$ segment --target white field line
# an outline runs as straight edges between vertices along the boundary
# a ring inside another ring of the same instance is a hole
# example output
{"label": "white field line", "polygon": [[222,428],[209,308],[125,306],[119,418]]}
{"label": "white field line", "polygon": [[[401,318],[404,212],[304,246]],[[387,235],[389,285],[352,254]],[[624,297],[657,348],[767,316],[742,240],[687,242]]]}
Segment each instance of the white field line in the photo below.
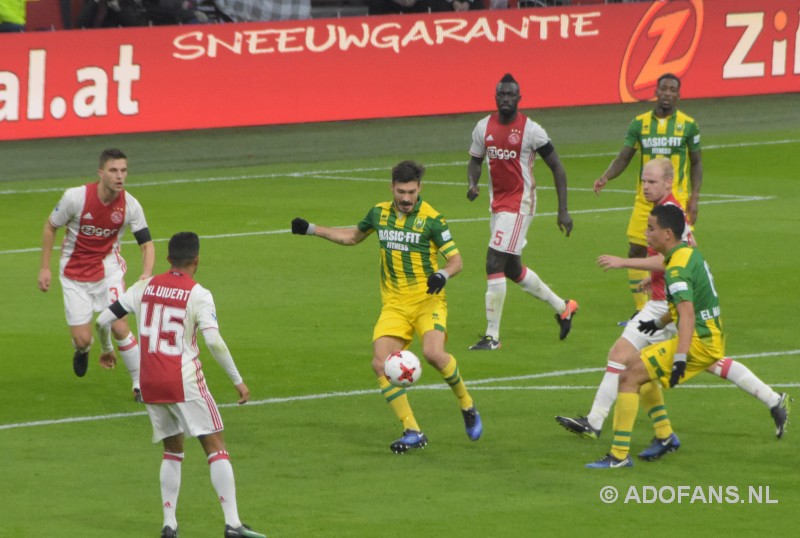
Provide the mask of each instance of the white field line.
{"label": "white field line", "polygon": [[[268,174],[211,177],[203,178],[180,178],[162,181],[137,182],[131,181],[128,186],[134,190],[141,187],[156,187],[180,184],[234,181],[309,177],[313,178],[332,179],[330,175],[377,171],[385,172],[390,169],[386,167],[366,167],[362,168],[335,170],[322,170],[303,172],[287,172]],[[709,150],[789,144],[800,143],[798,139],[785,139],[781,140],[754,142],[722,144],[705,146],[703,150]],[[67,187],[52,187],[50,188],[28,189],[14,189],[0,190],[0,196],[24,194],[55,192],[62,192]],[[615,157],[617,152],[602,152],[600,153],[566,154],[560,156],[562,160],[604,157]],[[447,163],[438,163],[426,164],[427,168],[434,167],[465,166],[467,161],[454,161]],[[352,178],[352,180],[365,181],[385,181],[387,178],[376,179]],[[451,184],[463,186],[465,182]],[[606,192],[630,192],[628,191],[613,191],[609,190]],[[538,187],[545,189],[549,187]]]}
{"label": "white field line", "polygon": [[[520,381],[569,376],[602,371],[606,368],[581,368],[577,369],[562,370],[519,376],[488,378],[468,381],[469,390],[535,390],[542,391],[565,390],[596,390],[597,385],[570,385],[484,386],[493,383],[504,383],[512,381]],[[14,429],[108,420],[147,415],[145,411],[123,413],[55,419],[5,424],[0,424],[0,430]],[[365,390],[340,391],[248,401],[246,407],[346,397],[351,397],[377,393],[379,389],[369,389]],[[800,355],[800,349],[740,355],[730,357],[737,360],[756,358]],[[688,389],[735,388],[734,384],[720,384],[706,385],[690,384],[679,388]],[[442,384],[419,385],[413,390],[448,390],[448,385]],[[770,386],[778,388],[800,388],[798,381],[789,383],[775,383]],[[219,404],[220,408],[241,407],[234,403]]]}
{"label": "white field line", "polygon": [[[774,196],[751,196],[729,195],[710,195],[704,195],[703,205],[711,204],[762,201],[774,198]],[[291,229],[279,229],[275,230],[269,230],[207,235],[200,236],[201,239],[223,239],[254,236],[284,234],[290,233]],[[631,211],[631,205],[627,206],[570,211],[571,215],[627,211]],[[5,255],[40,252],[41,247],[31,247],[18,249],[0,250],[0,255]],[[477,217],[479,218],[455,219],[448,219],[448,222],[457,223],[486,222],[490,217]],[[547,213],[536,213],[535,218],[558,216],[553,212]],[[131,245],[136,244],[134,240],[121,241],[122,245]],[[155,238],[153,242],[167,242],[168,238]],[[720,200],[707,200],[714,197],[724,197]]]}

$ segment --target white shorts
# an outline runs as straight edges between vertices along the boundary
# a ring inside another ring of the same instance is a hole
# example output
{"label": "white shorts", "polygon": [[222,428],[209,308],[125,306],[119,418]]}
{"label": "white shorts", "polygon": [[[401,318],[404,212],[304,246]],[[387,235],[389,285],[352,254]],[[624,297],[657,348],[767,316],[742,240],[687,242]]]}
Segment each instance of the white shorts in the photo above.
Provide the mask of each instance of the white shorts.
{"label": "white shorts", "polygon": [[667,301],[656,301],[650,300],[645,305],[627,324],[621,336],[629,341],[638,352],[647,346],[665,341],[670,339],[677,334],[677,328],[674,323],[670,323],[661,330],[657,331],[652,335],[644,334],[638,330],[639,321],[647,321],[662,317],[669,309]]}
{"label": "white shorts", "polygon": [[63,295],[66,321],[69,326],[77,326],[91,323],[94,314],[102,311],[118,299],[125,292],[124,272],[118,271],[102,280],[94,282],[82,282],[73,280],[61,275],[60,279]]}
{"label": "white shorts", "polygon": [[156,443],[166,438],[183,433],[192,437],[197,437],[223,431],[223,423],[216,404],[209,393],[208,398],[175,403],[153,404],[145,404],[153,429],[152,441]]}
{"label": "white shorts", "polygon": [[489,247],[495,250],[515,255],[520,255],[527,242],[526,237],[533,216],[506,212],[492,213],[490,223],[491,234],[489,243]]}

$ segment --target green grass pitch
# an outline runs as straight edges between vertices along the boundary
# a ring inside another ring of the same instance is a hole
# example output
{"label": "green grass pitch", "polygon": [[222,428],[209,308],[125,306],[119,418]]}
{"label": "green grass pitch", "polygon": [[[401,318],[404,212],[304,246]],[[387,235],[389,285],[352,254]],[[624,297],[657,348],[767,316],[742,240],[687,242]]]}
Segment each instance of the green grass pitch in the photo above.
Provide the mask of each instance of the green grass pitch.
{"label": "green grass pitch", "polygon": [[[603,273],[594,263],[600,253],[624,254],[635,174],[633,165],[598,198],[590,187],[619,149],[630,118],[650,105],[634,105],[531,111],[548,131],[568,172],[574,233],[567,239],[557,229],[550,171],[538,162],[539,206],[522,258],[559,294],[582,304],[569,339],[559,342],[551,310],[510,285],[502,325],[503,350],[486,354],[466,351],[484,330],[485,252],[488,236],[487,192],[471,204],[465,199],[467,150],[476,115],[4,143],[0,148],[0,270],[2,277],[0,340],[0,487],[0,537],[30,535],[67,537],[157,537],[161,524],[158,472],[162,449],[150,443],[150,426],[142,408],[130,401],[127,371],[99,369],[95,345],[86,378],[74,377],[59,284],[45,295],[36,288],[41,227],[64,189],[93,179],[97,154],[105,147],[118,146],[129,154],[129,190],[142,202],[156,243],[157,271],[167,270],[165,241],[176,231],[193,230],[202,236],[199,281],[214,292],[222,332],[252,393],[252,403],[238,408],[228,378],[201,346],[207,379],[223,412],[242,519],[273,537],[484,537],[665,535],[712,536],[795,536],[798,493],[798,427],[777,442],[769,412],[759,401],[708,375],[666,395],[672,422],[683,444],[680,451],[654,463],[635,461],[635,468],[609,472],[583,469],[611,447],[610,418],[599,441],[584,441],[560,429],[553,416],[588,412],[609,349],[632,308],[623,271]],[[680,107],[698,120],[703,136],[705,177],[696,236],[715,277],[728,334],[728,351],[775,388],[800,396],[796,302],[800,294],[797,209],[800,205],[800,95],[685,101]],[[374,202],[389,199],[389,167],[408,157],[428,165],[422,195],[448,218],[466,268],[449,283],[449,351],[455,355],[484,419],[485,434],[477,444],[467,440],[457,404],[432,368],[425,366],[419,386],[410,390],[410,402],[431,444],[424,450],[397,457],[387,449],[401,428],[379,394],[369,366],[372,328],[380,308],[376,240],[348,249],[315,238],[295,237],[287,231],[294,216],[331,226],[355,225]],[[187,442],[178,517],[183,538],[219,537],[224,523],[198,442]],[[683,485],[693,494],[724,489],[723,502],[670,498]],[[635,454],[652,436],[648,419],[641,413],[632,439]],[[136,245],[124,244],[130,283],[142,267]],[[630,491],[662,493],[657,502],[624,502]],[[620,499],[608,505],[599,499],[603,486],[617,487]],[[762,493],[762,502],[747,502],[750,486]]]}

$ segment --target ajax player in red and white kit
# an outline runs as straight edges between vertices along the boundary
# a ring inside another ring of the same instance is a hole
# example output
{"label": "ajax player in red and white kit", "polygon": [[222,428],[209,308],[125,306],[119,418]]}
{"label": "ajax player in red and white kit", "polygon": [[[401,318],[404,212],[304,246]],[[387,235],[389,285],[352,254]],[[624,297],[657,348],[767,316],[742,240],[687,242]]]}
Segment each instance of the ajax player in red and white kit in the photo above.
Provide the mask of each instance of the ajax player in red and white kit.
{"label": "ajax player in red and white kit", "polygon": [[560,339],[565,339],[571,329],[572,319],[579,307],[576,301],[563,299],[554,293],[533,270],[523,265],[520,254],[526,243],[526,235],[536,209],[536,187],[532,169],[537,154],[543,159],[553,174],[558,201],[558,226],[568,237],[574,225],[567,209],[567,179],[565,170],[546,132],[541,126],[518,111],[518,104],[521,98],[518,82],[507,73],[496,86],[496,104],[498,112],[480,120],[473,131],[468,168],[469,189],[466,197],[472,202],[479,194],[479,182],[484,158],[488,165],[491,220],[491,233],[486,263],[487,280],[486,305],[487,328],[485,334],[470,350],[494,350],[500,347],[500,324],[506,291],[506,278],[510,279],[531,295],[549,304],[553,309],[560,328]]}
{"label": "ajax player in red and white kit", "polygon": [[212,355],[228,374],[240,397],[238,404],[244,404],[249,400],[250,394],[219,331],[212,293],[193,280],[199,261],[199,237],[191,232],[180,232],[170,239],[167,255],[172,268],[167,272],[136,283],[98,317],[97,328],[101,335],[107,333],[109,324],[131,312],[136,316],[140,339],[141,359],[141,392],[153,429],[153,442],[163,441],[164,451],[160,475],[164,520],[161,537],[169,538],[177,536],[176,508],[180,486],[185,435],[198,438],[207,456],[212,482],[222,506],[226,523],[224,536],[228,538],[241,537],[260,538],[265,536],[250,529],[240,521],[237,508],[234,475],[222,436],[223,424],[217,405],[206,383],[199,358],[197,334],[199,328]]}
{"label": "ajax player in red and white kit", "polygon": [[[124,279],[126,264],[120,253],[120,240],[125,226],[130,228],[140,247],[142,255],[142,279],[152,276],[155,256],[151,235],[140,203],[123,188],[127,174],[127,157],[119,149],[106,149],[99,157],[98,182],[66,190],[45,224],[43,233],[41,264],[38,280],[39,290],[47,292],[51,285],[50,257],[58,228],[66,226],[66,235],[61,247],[60,272],[66,319],[70,329],[74,348],[73,367],[76,376],[84,377],[88,366],[88,357],[92,342],[91,324],[94,313],[102,311],[125,291]],[[135,396],[139,400],[139,354],[138,345],[125,320],[120,320],[112,325],[112,332],[123,360],[132,377]],[[101,339],[102,354],[99,362],[106,368],[113,368],[116,360],[110,338]]]}

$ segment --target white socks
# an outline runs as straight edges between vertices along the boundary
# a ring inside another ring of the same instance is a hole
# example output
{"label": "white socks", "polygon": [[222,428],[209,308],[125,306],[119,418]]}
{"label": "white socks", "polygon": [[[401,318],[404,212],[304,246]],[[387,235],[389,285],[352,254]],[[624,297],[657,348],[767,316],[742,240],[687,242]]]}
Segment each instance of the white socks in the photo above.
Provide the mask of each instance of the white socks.
{"label": "white socks", "polygon": [[534,271],[524,266],[522,275],[518,283],[524,291],[537,298],[548,303],[556,313],[561,314],[566,308],[566,302],[555,294],[538,276]]}
{"label": "white socks", "polygon": [[129,332],[128,336],[120,340],[115,340],[120,354],[131,376],[134,388],[140,388],[139,374],[140,360],[140,352],[137,340],[133,334]]}
{"label": "white socks", "polygon": [[617,398],[619,382],[619,375],[625,369],[625,365],[618,362],[608,361],[606,371],[599,386],[590,412],[587,418],[591,426],[597,430],[601,430],[604,422]]}
{"label": "white socks", "polygon": [[[500,324],[507,288],[505,277],[503,273],[487,275],[487,289],[485,299],[487,326],[486,334],[499,341]],[[555,294],[538,276],[533,270],[523,266],[522,275],[516,283],[527,293],[549,304],[557,314],[561,314],[566,308],[566,302]]]}
{"label": "white socks", "polygon": [[242,525],[238,515],[238,511],[236,499],[234,475],[229,459],[229,454],[225,451],[219,451],[208,456],[208,460],[212,485],[216,491],[223,511],[226,524],[236,528]]}
{"label": "white socks", "polygon": [[500,325],[507,288],[505,276],[501,273],[487,276],[487,290],[485,300],[487,323],[487,329],[485,334],[499,341],[499,335]]}
{"label": "white socks", "polygon": [[181,481],[181,465],[184,457],[184,453],[176,454],[164,452],[163,458],[160,470],[160,478],[162,501],[162,506],[164,518],[164,525],[177,529],[176,510]]}
{"label": "white socks", "polygon": [[748,368],[741,363],[728,358],[723,358],[715,363],[708,371],[722,378],[730,381],[745,391],[762,401],[768,408],[772,408],[779,403],[780,395],[762,381]]}

